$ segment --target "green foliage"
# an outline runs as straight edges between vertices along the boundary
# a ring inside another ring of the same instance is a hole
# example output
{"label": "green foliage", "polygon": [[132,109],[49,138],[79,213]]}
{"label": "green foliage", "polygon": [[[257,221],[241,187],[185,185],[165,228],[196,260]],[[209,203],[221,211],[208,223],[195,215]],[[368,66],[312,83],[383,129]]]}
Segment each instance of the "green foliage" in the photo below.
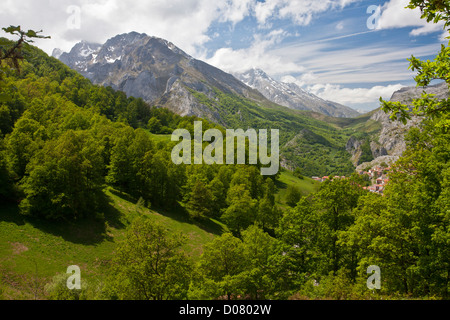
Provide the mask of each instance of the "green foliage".
{"label": "green foliage", "polygon": [[190,299],[218,299],[222,298],[233,299],[267,299],[280,293],[280,288],[276,286],[277,268],[276,262],[283,257],[279,249],[280,242],[266,233],[260,228],[254,225],[241,232],[242,240],[229,233],[225,233],[204,247],[204,251],[200,259],[198,267],[198,273],[191,288]]}
{"label": "green foliage", "polygon": [[7,200],[12,199],[14,198],[13,185],[9,170],[7,164],[5,156],[4,148],[2,139],[0,139],[0,182],[1,180],[0,189],[0,203],[6,202]]}
{"label": "green foliage", "polygon": [[266,230],[274,230],[278,225],[278,223],[281,217],[281,210],[274,204],[272,200],[267,197],[263,197],[265,198],[260,199],[258,209],[256,220],[257,224]]}
{"label": "green foliage", "polygon": [[421,18],[426,20],[427,22],[431,22],[436,23],[440,21],[445,21],[445,28],[448,28],[450,25],[450,15],[449,10],[450,4],[445,0],[411,0],[407,7],[408,8],[413,9],[420,8],[422,14]]}
{"label": "green foliage", "polygon": [[242,232],[244,261],[246,261],[246,266],[245,271],[240,274],[239,277],[240,286],[243,294],[251,299],[267,299],[272,296],[277,292],[277,288],[274,286],[272,257],[278,254],[276,250],[279,242],[257,226],[252,226]]}
{"label": "green foliage", "polygon": [[359,158],[359,163],[371,162],[374,159],[370,145],[370,142],[367,138],[361,146],[361,149],[362,153],[360,159]]}
{"label": "green foliage", "polygon": [[322,277],[331,274],[336,274],[341,270],[345,270],[350,282],[355,280],[355,253],[348,249],[339,246],[339,236],[353,224],[354,218],[351,210],[356,207],[359,198],[362,193],[362,189],[349,180],[342,180],[336,179],[332,181],[324,182],[317,193],[301,199],[295,207],[285,212],[276,231],[277,237],[290,247],[287,251],[286,258],[290,262],[285,268],[294,277],[288,284],[288,290],[294,290],[295,286],[307,285],[308,280],[315,280],[319,281]]}
{"label": "green foliage", "polygon": [[302,171],[301,169],[297,167],[294,171],[294,176],[300,179],[304,179],[303,174],[302,176]]}
{"label": "green foliage", "polygon": [[[192,135],[195,117],[179,117],[166,109],[151,108],[144,102],[108,88],[94,86],[87,80],[35,48],[26,45],[19,75],[4,67],[1,87],[9,98],[0,100],[0,201],[19,200],[22,212],[32,216],[24,218],[15,213],[5,217],[15,222],[6,224],[29,229],[31,224],[22,221],[42,221],[34,217],[81,221],[97,213],[105,183],[130,197],[129,202],[119,202],[118,208],[128,204],[126,220],[148,211],[149,204],[166,209],[180,221],[175,222],[155,213],[155,220],[164,221],[164,227],[146,218],[137,218],[124,235],[118,246],[107,240],[109,247],[116,249],[111,261],[106,253],[100,263],[109,260],[107,285],[70,293],[65,286],[66,275],[59,275],[46,287],[50,299],[87,299],[91,298],[124,299],[271,299],[304,298],[361,299],[385,297],[429,297],[448,298],[450,243],[450,188],[448,110],[446,101],[433,101],[433,97],[425,96],[415,102],[416,111],[430,116],[420,129],[412,129],[408,135],[407,151],[390,172],[390,181],[382,196],[364,191],[361,187],[369,182],[357,175],[322,183],[316,193],[314,182],[302,175],[342,175],[354,171],[344,147],[350,136],[362,120],[343,120],[341,129],[285,109],[262,108],[251,101],[217,91],[214,99],[192,92],[199,101],[217,112],[228,125],[237,127],[278,128],[283,132],[284,153],[299,164],[295,173],[283,172],[278,177],[263,179],[257,166],[240,165],[224,166],[189,166],[172,164],[170,154],[174,143],[155,134],[170,134],[174,128],[186,128]],[[204,246],[197,265],[183,253],[196,241],[190,218],[206,229],[224,222],[223,229],[231,231],[220,235]],[[412,67],[419,72],[418,83],[428,86],[430,79],[448,78],[447,65],[448,51],[444,47],[434,64],[411,59]],[[378,265],[382,271],[382,289],[377,293],[369,292],[365,285],[368,265]],[[424,4],[425,17],[440,20],[448,15],[439,1],[411,1],[412,5]],[[105,227],[90,233],[107,235],[124,221],[108,220]],[[11,256],[10,236],[3,236],[7,241],[0,242],[0,250]],[[87,250],[85,245],[72,243],[57,248],[61,253],[69,248]],[[275,194],[292,206],[283,211],[277,206]],[[170,229],[175,225],[183,230],[190,240]],[[354,136],[365,140],[371,131],[367,130]],[[203,120],[204,130],[216,126]],[[370,147],[367,141],[362,150],[368,155]],[[0,45],[12,45],[9,41],[1,40]],[[38,34],[24,33],[32,38]],[[32,255],[40,250],[28,250]],[[43,231],[35,238],[43,238]]]}
{"label": "green foliage", "polygon": [[[1,29],[6,33],[13,35],[20,36],[16,43],[0,37],[0,90],[0,103],[5,102],[9,102],[13,99],[11,93],[3,89],[4,75],[9,73],[11,69],[15,69],[16,72],[20,72],[20,66],[19,61],[23,60],[22,49],[29,43],[33,42],[33,38],[47,39],[50,36],[42,36],[38,34],[42,32],[42,30],[37,32],[33,30],[23,31],[20,26],[12,26]],[[15,90],[15,86],[10,88]],[[4,117],[6,116],[4,112]]]}
{"label": "green foliage", "polygon": [[216,299],[225,295],[230,300],[236,291],[236,279],[240,272],[244,270],[244,264],[243,245],[241,240],[228,233],[226,233],[221,236],[214,239],[211,243],[204,246],[204,250],[199,262],[199,273],[194,282],[194,287],[189,298],[206,299]]}
{"label": "green foliage", "polygon": [[119,244],[112,263],[112,276],[107,291],[111,298],[141,300],[153,300],[182,299],[186,297],[190,281],[191,265],[186,255],[179,250],[185,241],[183,236],[169,235],[165,228],[147,219],[138,219],[133,222],[128,231],[125,240]]}
{"label": "green foliage", "polygon": [[299,189],[293,186],[289,186],[287,189],[285,199],[286,204],[287,204],[292,207],[295,207],[301,197],[301,193],[300,193]]}
{"label": "green foliage", "polygon": [[204,218],[212,215],[212,207],[211,209],[212,201],[212,194],[209,189],[201,180],[197,180],[194,185],[191,191],[189,199],[187,203],[187,208],[191,216],[196,219],[200,218]]}
{"label": "green foliage", "polygon": [[236,234],[245,229],[249,226],[255,221],[256,217],[257,206],[257,201],[252,198],[250,192],[244,184],[238,184],[231,187],[230,188],[227,195],[227,204],[228,206],[221,217],[222,220],[226,223],[230,230]]}
{"label": "green foliage", "polygon": [[[386,113],[390,113],[390,118],[399,120],[405,123],[411,119],[411,115],[418,115],[433,118],[439,118],[443,115],[448,114],[450,107],[450,98],[439,100],[435,98],[433,94],[427,94],[425,89],[420,98],[412,100],[412,108],[399,102],[388,102],[381,99],[382,108]],[[417,85],[426,88],[433,80],[443,80],[450,86],[450,47],[441,44],[441,49],[434,61],[423,61],[413,56],[408,60],[410,63],[409,69],[417,72],[415,79]],[[420,8],[422,12],[422,17],[428,21],[436,23],[441,21],[445,22],[445,27],[448,32],[450,24],[449,16],[450,6],[449,1],[433,0],[411,0],[408,6],[411,9]],[[444,117],[437,125],[448,130],[449,124],[448,120]]]}
{"label": "green foliage", "polygon": [[25,197],[20,206],[24,214],[42,216],[48,218],[77,218],[85,216],[95,210],[103,182],[102,176],[103,160],[101,156],[102,148],[94,138],[86,134],[73,132],[69,130],[58,139],[47,142],[40,151],[35,154],[27,166],[28,175],[22,180],[22,186]]}
{"label": "green foliage", "polygon": [[71,274],[63,273],[57,275],[52,278],[52,281],[45,286],[46,295],[49,300],[85,300],[89,299],[88,286],[86,280],[81,279],[80,283],[81,285],[81,289],[74,289],[70,290],[67,286],[67,281]]}
{"label": "green foliage", "polygon": [[[385,191],[386,199],[366,198],[357,211],[357,219],[355,225],[350,228],[342,241],[348,246],[359,244],[368,250],[360,250],[360,269],[374,261],[386,270],[385,291],[416,296],[435,296],[448,297],[448,242],[449,237],[448,220],[448,201],[444,200],[448,195],[447,171],[450,152],[448,145],[449,137],[449,99],[439,100],[424,91],[421,97],[413,100],[411,107],[402,104],[382,101],[384,111],[391,114],[391,119],[398,119],[405,123],[414,115],[422,116],[424,120],[421,129],[412,129],[408,135],[408,147],[403,157],[394,166],[390,176],[391,180]],[[415,79],[418,86],[427,87],[433,80],[442,80],[450,84],[449,72],[450,68],[449,47],[442,45],[441,50],[433,61],[422,61],[413,56],[409,59],[410,69],[417,72]],[[450,5],[448,1],[434,0],[411,0],[407,8],[411,9],[420,8],[422,12],[422,18],[435,23],[443,20],[446,31],[450,25],[449,14]]]}
{"label": "green foliage", "polygon": [[282,156],[292,162],[301,169],[303,174],[307,176],[332,174],[345,175],[350,173],[355,169],[350,161],[350,155],[345,149],[345,145],[350,137],[349,132],[341,130],[324,122],[305,115],[300,112],[280,107],[263,107],[250,100],[241,98],[235,95],[222,93],[218,88],[214,92],[214,99],[192,89],[188,88],[190,92],[199,102],[207,107],[214,113],[219,115],[221,119],[229,128],[280,129],[280,143]]}
{"label": "green foliage", "polygon": [[291,298],[300,300],[311,299],[313,300],[318,299],[349,300],[371,300],[380,299],[378,294],[367,290],[365,283],[366,279],[362,277],[357,280],[356,283],[364,285],[355,285],[348,277],[344,270],[340,270],[337,275],[332,273],[328,275],[321,277],[320,281],[313,279],[308,281],[302,285],[299,291]]}
{"label": "green foliage", "polygon": [[154,117],[153,117],[149,120],[148,124],[148,128],[150,132],[155,133],[161,133],[162,126],[160,121],[158,118]]}

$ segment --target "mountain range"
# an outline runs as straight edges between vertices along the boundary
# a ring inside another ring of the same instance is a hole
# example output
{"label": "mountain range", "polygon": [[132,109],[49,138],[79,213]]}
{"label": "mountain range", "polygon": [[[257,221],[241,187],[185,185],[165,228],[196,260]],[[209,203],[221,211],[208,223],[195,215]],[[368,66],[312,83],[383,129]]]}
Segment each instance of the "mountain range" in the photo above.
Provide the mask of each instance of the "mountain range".
{"label": "mountain range", "polygon": [[208,119],[221,124],[225,124],[218,114],[213,112],[195,98],[191,92],[201,93],[212,98],[216,89],[228,94],[234,94],[266,105],[271,103],[259,92],[247,86],[233,76],[190,56],[170,42],[163,39],[134,32],[115,36],[102,45],[83,41],[75,45],[70,52],[64,54],[55,49],[54,54],[59,60],[89,79],[95,84],[110,86],[114,89],[122,91],[128,95],[143,99],[151,105],[165,107],[183,116],[188,115],[193,115]]}
{"label": "mountain range", "polygon": [[325,100],[313,94],[306,91],[296,84],[294,83],[287,83],[275,80],[260,69],[253,68],[243,73],[238,73],[234,74],[237,78],[250,87],[255,89],[262,93],[266,98],[273,102],[283,106],[298,110],[307,110],[325,114],[329,116],[338,117],[353,118],[358,116],[361,114],[353,109],[337,103]]}
{"label": "mountain range", "polygon": [[[291,169],[300,167],[306,175],[337,174],[349,173],[364,162],[383,157],[395,160],[404,150],[404,134],[408,128],[397,122],[391,122],[386,114],[379,109],[363,115],[352,109],[334,102],[324,100],[307,92],[293,83],[286,83],[273,79],[262,70],[252,69],[240,74],[230,74],[192,57],[167,40],[138,33],[132,32],[115,36],[102,44],[83,42],[77,44],[67,53],[57,49],[52,53],[55,57],[96,84],[110,87],[124,92],[129,96],[141,98],[151,105],[166,108],[183,116],[197,116],[230,128],[280,129],[281,159],[283,167]],[[418,94],[416,88],[405,88],[394,94],[392,100],[408,103]]]}
{"label": "mountain range", "polygon": [[305,91],[296,85],[275,81],[261,70],[253,69],[245,73],[232,75],[190,56],[169,41],[139,33],[133,32],[112,37],[105,44],[89,43],[84,41],[75,45],[70,52],[64,53],[58,49],[54,49],[53,56],[91,80],[93,83],[111,87],[123,91],[128,95],[143,98],[148,104],[166,107],[181,115],[194,115],[224,124],[217,114],[213,114],[193,97],[192,90],[213,98],[215,89],[240,96],[266,106],[276,104],[299,110],[309,110],[336,117],[355,117],[359,115],[357,111],[330,101],[326,101]]}

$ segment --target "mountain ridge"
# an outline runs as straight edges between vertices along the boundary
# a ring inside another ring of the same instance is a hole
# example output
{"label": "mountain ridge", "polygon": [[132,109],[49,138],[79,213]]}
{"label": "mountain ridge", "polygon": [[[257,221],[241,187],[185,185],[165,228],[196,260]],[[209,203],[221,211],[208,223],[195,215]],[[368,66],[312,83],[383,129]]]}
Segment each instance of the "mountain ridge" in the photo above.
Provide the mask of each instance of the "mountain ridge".
{"label": "mountain ridge", "polygon": [[292,109],[299,110],[312,111],[335,117],[356,117],[362,114],[349,107],[330,101],[325,100],[306,91],[294,83],[288,83],[275,80],[262,70],[257,68],[254,68],[242,73],[233,73],[234,76],[250,87],[255,89],[262,93],[267,99],[275,103]]}
{"label": "mountain ridge", "polygon": [[[276,99],[257,86],[242,79],[242,75],[227,73],[200,60],[195,59],[169,41],[143,33],[131,32],[117,35],[107,40],[104,44],[92,43],[85,41],[78,42],[68,53],[55,48],[52,55],[96,84],[110,86],[114,89],[125,92],[129,96],[140,97],[150,104],[166,107],[181,115],[193,115],[206,118],[223,124],[222,119],[210,114],[202,105],[198,104],[187,89],[192,89],[212,97],[215,88],[227,93],[239,95],[265,106],[279,105],[298,110],[312,111],[335,117],[354,117],[360,115],[357,111],[345,106],[329,101],[324,100],[306,91],[294,84],[282,83],[274,80],[258,68],[262,78],[268,79],[273,85],[274,95],[284,96],[284,99]],[[290,93],[290,98],[286,92]]]}
{"label": "mountain ridge", "polygon": [[122,91],[128,95],[144,99],[149,104],[168,108],[181,115],[193,115],[206,118],[222,124],[223,120],[210,113],[192,97],[189,88],[213,97],[215,87],[224,92],[236,94],[257,102],[267,105],[271,103],[259,92],[247,86],[233,76],[200,60],[195,59],[165,39],[149,36],[142,33],[132,32],[118,35],[106,41],[103,45],[81,42],[75,45],[69,53],[63,53],[59,56],[59,60],[89,79],[95,84],[110,86],[114,89]]}

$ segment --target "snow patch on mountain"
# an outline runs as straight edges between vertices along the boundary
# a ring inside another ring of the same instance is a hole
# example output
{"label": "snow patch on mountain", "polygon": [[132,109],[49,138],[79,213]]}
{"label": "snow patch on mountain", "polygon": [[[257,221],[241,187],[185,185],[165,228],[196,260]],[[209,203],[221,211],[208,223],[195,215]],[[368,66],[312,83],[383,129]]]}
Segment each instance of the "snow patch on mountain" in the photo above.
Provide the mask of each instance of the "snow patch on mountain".
{"label": "snow patch on mountain", "polygon": [[331,101],[327,101],[318,97],[313,94],[306,91],[294,83],[289,83],[278,81],[269,76],[262,69],[253,68],[244,73],[234,74],[236,77],[250,87],[259,91],[269,100],[275,103],[297,110],[307,110],[316,112],[335,117],[356,117],[360,115],[357,111],[350,108]]}

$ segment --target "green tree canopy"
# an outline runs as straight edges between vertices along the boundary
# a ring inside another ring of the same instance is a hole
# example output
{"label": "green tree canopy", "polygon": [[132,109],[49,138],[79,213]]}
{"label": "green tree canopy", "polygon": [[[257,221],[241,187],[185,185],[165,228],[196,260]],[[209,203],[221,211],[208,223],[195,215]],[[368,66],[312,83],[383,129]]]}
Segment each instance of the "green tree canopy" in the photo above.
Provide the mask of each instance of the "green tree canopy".
{"label": "green tree canopy", "polygon": [[181,235],[169,234],[166,228],[145,218],[137,218],[127,230],[126,238],[119,244],[112,262],[111,284],[108,290],[110,295],[120,299],[151,300],[182,299],[186,298],[189,286],[192,267],[189,259],[180,249],[187,239]]}

